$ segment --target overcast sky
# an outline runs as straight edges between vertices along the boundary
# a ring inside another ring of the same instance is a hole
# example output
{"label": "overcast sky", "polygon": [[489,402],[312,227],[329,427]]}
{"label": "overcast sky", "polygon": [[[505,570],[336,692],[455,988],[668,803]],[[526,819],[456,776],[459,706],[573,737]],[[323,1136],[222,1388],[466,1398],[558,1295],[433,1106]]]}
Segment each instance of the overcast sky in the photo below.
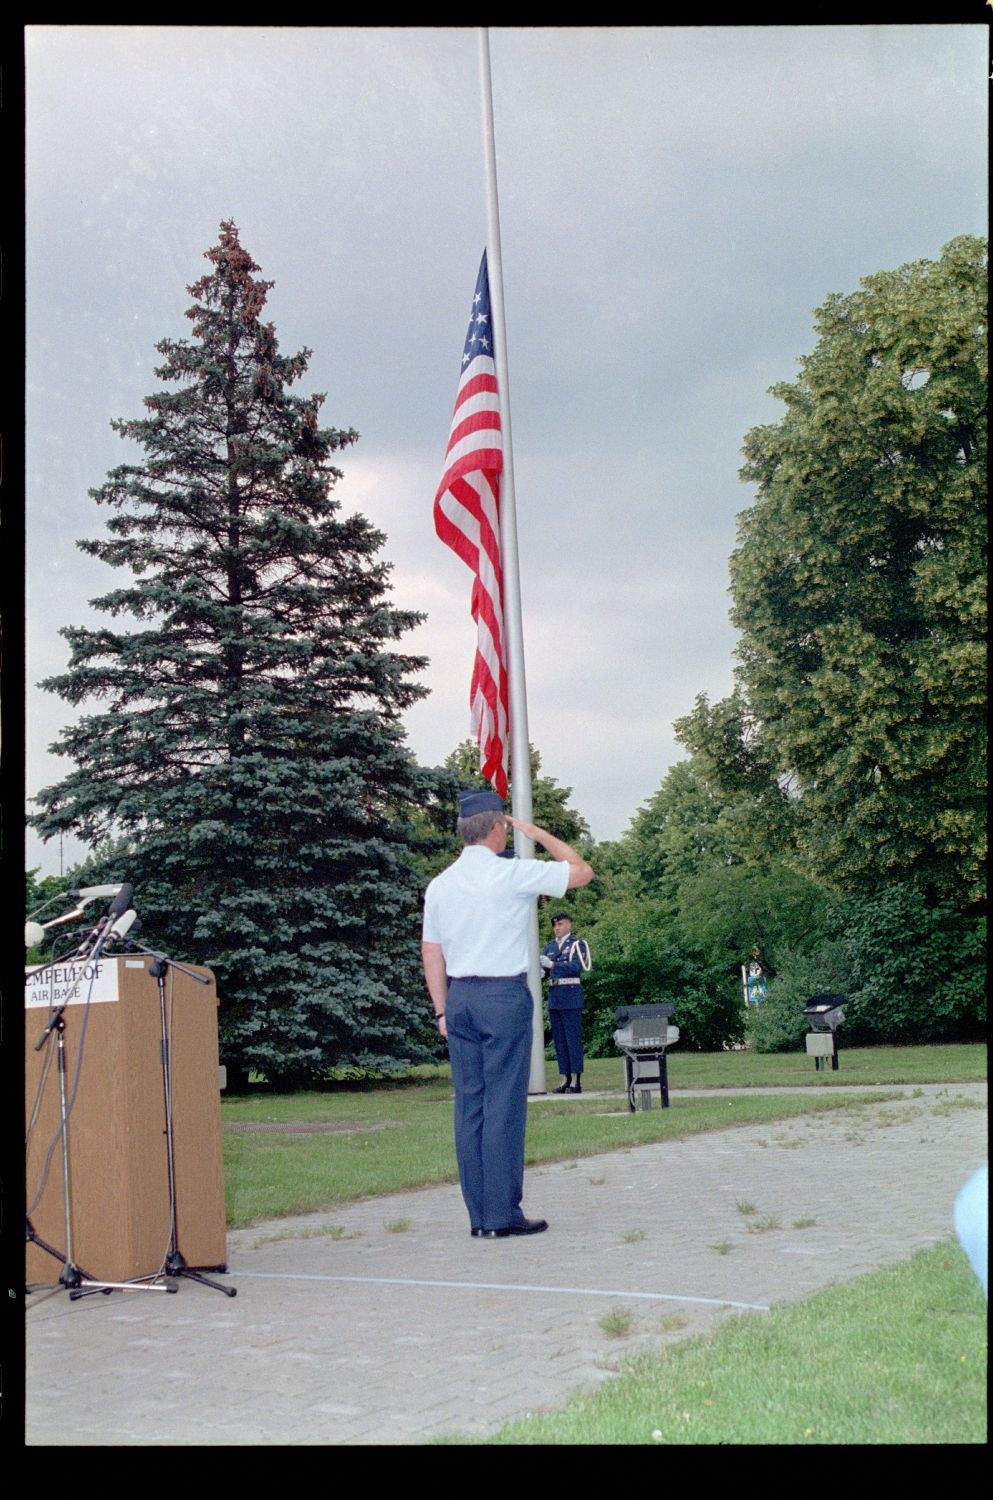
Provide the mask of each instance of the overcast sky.
{"label": "overcast sky", "polygon": [[[731,690],[735,635],[729,623],[728,559],[753,490],[738,479],[744,433],[782,415],[767,388],[797,375],[797,360],[815,345],[813,310],[874,272],[938,254],[954,236],[986,233],[987,24],[492,28],[490,39],[530,738],[598,840],[617,838],[683,753],[672,728],[702,691],[715,701]],[[411,748],[424,764],[438,764],[468,733],[468,687],[474,644],[467,569],[434,535],[432,516],[487,218],[477,31],[471,28],[81,26],[26,27],[27,383],[27,788],[30,795],[72,769],[47,751],[70,710],[34,684],[68,664],[61,626],[108,624],[87,602],[119,584],[115,571],[76,550],[76,538],[100,535],[107,514],[87,496],[113,466],[136,456],[109,427],[110,419],[138,417],[156,382],[156,341],[189,336],[187,287],[209,268],[203,257],[228,217],[273,288],[267,307],[283,352],[314,351],[299,392],[326,391],[323,422],[359,431],[335,495],[384,531],[395,604],[428,612],[405,646],[429,657],[427,698],[406,717]],[[27,834],[28,865],[57,874],[61,851]],[[86,851],[67,840],[61,855],[67,868]]]}

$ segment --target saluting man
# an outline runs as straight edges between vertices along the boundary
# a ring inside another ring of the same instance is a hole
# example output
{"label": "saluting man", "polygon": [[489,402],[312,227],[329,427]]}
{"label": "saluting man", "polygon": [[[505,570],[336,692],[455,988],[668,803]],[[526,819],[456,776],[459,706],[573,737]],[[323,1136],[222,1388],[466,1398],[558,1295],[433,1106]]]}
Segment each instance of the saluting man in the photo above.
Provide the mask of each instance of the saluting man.
{"label": "saluting man", "polygon": [[581,976],[591,968],[590,950],[586,941],[573,935],[569,914],[559,911],[552,916],[553,939],[543,950],[540,961],[544,976],[549,981],[548,1008],[557,1062],[563,1083],[551,1092],[562,1094],[582,1092],[581,1077],[583,1070],[582,1031],[582,1012],[584,1001]]}
{"label": "saluting man", "polygon": [[[527,979],[530,923],[535,900],[541,894],[561,901],[567,890],[589,884],[595,874],[585,859],[563,841],[535,825],[505,813],[503,800],[493,792],[468,790],[459,794],[458,832],[464,846],[457,860],[428,884],[424,905],[422,955],[425,977],[441,1036],[447,1037],[455,1097],[455,1145],[461,1186],[473,1237],[487,1239],[536,1234],[547,1229],[547,1220],[526,1218],[522,1210],[525,1132],[534,1002]],[[516,828],[549,852],[551,860],[503,858],[509,829]]]}

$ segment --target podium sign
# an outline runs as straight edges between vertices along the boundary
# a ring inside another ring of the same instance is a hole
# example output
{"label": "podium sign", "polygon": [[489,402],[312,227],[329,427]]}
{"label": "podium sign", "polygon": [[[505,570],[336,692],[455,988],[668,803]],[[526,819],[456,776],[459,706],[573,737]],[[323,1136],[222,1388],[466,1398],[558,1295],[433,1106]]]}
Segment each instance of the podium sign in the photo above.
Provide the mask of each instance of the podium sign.
{"label": "podium sign", "polygon": [[[46,1080],[27,1148],[26,1187],[30,1222],[38,1238],[65,1256],[66,1233],[56,1033],[35,1052],[53,1003],[67,1006],[63,1014],[73,1263],[94,1279],[117,1282],[156,1274],[170,1251],[171,1228],[159,981],[147,972],[153,957],[135,956],[56,964],[27,971],[25,987],[25,1105],[30,1121],[43,1071]],[[210,970],[187,965],[210,982],[202,984],[170,964],[163,981],[171,1076],[177,1247],[189,1268],[225,1268],[226,1246],[218,1059],[216,984]],[[26,1280],[29,1285],[58,1283],[62,1263],[31,1241],[26,1247]]]}
{"label": "podium sign", "polygon": [[[99,958],[95,960],[66,961],[45,965],[35,966],[26,970],[25,985],[25,1011],[40,1010],[45,1012],[57,1005],[114,1002],[119,1001],[118,960],[114,958]],[[45,1026],[43,1018],[39,1031]]]}

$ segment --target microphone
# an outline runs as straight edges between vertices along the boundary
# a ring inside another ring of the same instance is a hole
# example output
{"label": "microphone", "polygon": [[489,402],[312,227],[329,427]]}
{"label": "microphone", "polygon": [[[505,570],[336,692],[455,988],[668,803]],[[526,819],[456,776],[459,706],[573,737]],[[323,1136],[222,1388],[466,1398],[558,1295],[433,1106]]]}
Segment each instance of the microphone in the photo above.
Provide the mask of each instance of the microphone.
{"label": "microphone", "polygon": [[140,925],[135,908],[131,908],[117,918],[107,933],[104,944],[104,948],[108,947],[116,941],[125,938],[130,930]]}
{"label": "microphone", "polygon": [[83,914],[83,907],[80,905],[58,917],[54,918],[43,924],[32,922],[26,923],[26,933],[29,926],[31,929],[40,928],[43,932],[50,928],[73,920]]}
{"label": "microphone", "polygon": [[129,883],[124,883],[118,888],[107,915],[114,918],[123,915],[129,908],[133,893],[133,888]]}
{"label": "microphone", "polygon": [[106,914],[97,924],[72,957],[87,957],[103,936],[114,924],[119,917],[123,916],[129,907],[133,892],[132,885],[125,883],[120,886]]}
{"label": "microphone", "polygon": [[47,930],[61,924],[69,922],[82,915],[85,906],[94,900],[107,897],[119,897],[126,889],[128,893],[125,903],[125,907],[130,899],[131,887],[122,885],[103,885],[79,889],[67,893],[70,897],[78,902],[71,910],[42,924],[32,921],[25,923],[25,947],[33,947],[42,941]]}
{"label": "microphone", "polygon": [[95,899],[116,897],[124,887],[120,884],[114,885],[100,885],[72,890],[67,893],[73,900],[82,898],[83,904]]}

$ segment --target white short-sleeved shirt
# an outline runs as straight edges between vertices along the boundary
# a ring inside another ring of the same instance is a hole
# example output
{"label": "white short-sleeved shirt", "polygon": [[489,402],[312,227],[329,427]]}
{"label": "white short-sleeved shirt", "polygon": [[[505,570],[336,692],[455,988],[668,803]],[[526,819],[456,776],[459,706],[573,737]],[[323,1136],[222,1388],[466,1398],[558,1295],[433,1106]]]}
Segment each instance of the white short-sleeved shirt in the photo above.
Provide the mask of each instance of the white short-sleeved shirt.
{"label": "white short-sleeved shirt", "polygon": [[483,845],[466,846],[456,861],[430,882],[424,898],[423,941],[441,945],[449,977],[483,976],[504,977],[526,972],[529,965],[529,934],[531,903],[539,895],[562,897],[568,888],[569,864],[565,861],[502,858]]}

